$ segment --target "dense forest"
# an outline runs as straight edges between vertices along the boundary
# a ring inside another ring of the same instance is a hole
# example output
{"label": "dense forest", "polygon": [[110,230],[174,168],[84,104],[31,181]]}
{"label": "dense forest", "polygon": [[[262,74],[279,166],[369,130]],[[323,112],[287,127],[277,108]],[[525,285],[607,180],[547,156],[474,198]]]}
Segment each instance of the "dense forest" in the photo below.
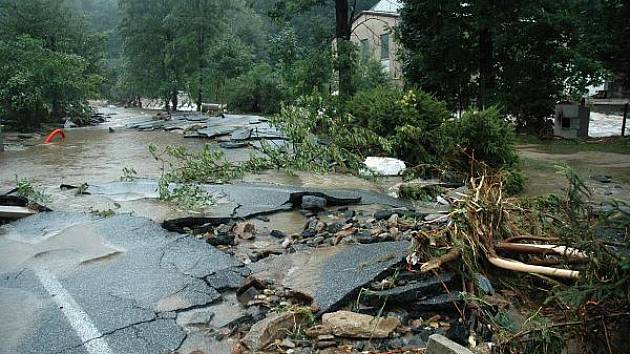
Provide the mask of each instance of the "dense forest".
{"label": "dense forest", "polygon": [[[0,79],[5,84],[0,95],[4,115],[30,127],[68,115],[84,114],[88,108],[86,98],[107,98],[122,102],[138,96],[162,100],[165,104],[178,105],[176,92],[182,92],[196,103],[211,101],[227,102],[239,110],[269,112],[277,111],[282,100],[319,90],[330,90],[332,71],[331,43],[335,26],[334,5],[316,4],[298,10],[289,9],[278,1],[214,0],[179,1],[151,0],[0,0],[0,65],[3,70]],[[371,7],[376,1],[357,1],[356,12]],[[384,80],[374,65],[371,80]],[[366,72],[357,72],[358,76],[366,76]]]}
{"label": "dense forest", "polygon": [[[345,97],[366,89],[389,85],[378,63],[359,58],[354,47],[347,41],[353,16],[375,4],[376,0],[349,1],[345,0],[233,0],[0,0],[0,114],[19,125],[33,128],[46,121],[57,121],[66,116],[87,114],[87,98],[103,98],[121,102],[140,97],[158,100],[168,109],[176,109],[182,96],[198,106],[203,102],[226,102],[231,110],[268,113],[277,113],[283,104],[309,94],[338,92]],[[498,105],[517,118],[520,127],[540,133],[554,103],[563,99],[581,97],[588,85],[601,82],[605,77],[629,77],[628,50],[628,4],[623,1],[593,1],[577,0],[500,3],[488,0],[465,2],[456,1],[432,2],[403,1],[402,22],[396,36],[405,49],[401,53],[407,85],[421,89],[446,102],[451,111],[461,111],[470,106],[486,107]]]}

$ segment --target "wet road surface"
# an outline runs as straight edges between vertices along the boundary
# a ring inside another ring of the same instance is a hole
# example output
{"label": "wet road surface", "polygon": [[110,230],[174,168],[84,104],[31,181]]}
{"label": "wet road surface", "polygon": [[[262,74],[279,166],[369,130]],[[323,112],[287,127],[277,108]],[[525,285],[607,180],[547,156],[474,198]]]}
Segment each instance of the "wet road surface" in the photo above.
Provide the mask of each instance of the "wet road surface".
{"label": "wet road surface", "polygon": [[[214,282],[224,272],[240,277],[248,274],[248,268],[235,258],[214,248],[203,241],[166,231],[157,222],[181,215],[181,211],[146,195],[134,198],[95,193],[88,196],[78,196],[72,191],[58,189],[60,184],[104,186],[120,179],[124,167],[135,168],[139,177],[156,180],[160,175],[159,165],[152,159],[147,147],[151,143],[163,148],[168,144],[184,145],[193,149],[202,148],[208,140],[184,138],[180,132],[140,131],[123,128],[128,123],[147,119],[153,112],[108,107],[103,109],[105,113],[115,113],[110,122],[102,126],[66,130],[66,142],[16,149],[0,154],[0,192],[13,189],[16,177],[30,179],[36,186],[44,186],[53,199],[49,205],[56,212],[40,214],[0,228],[0,341],[3,353],[87,353],[91,354],[166,353],[179,349],[185,353],[199,349],[209,353],[229,353],[229,346],[187,329],[185,319],[197,316],[196,311],[209,311],[218,319],[231,316],[230,294],[221,294]],[[230,188],[239,196],[251,194],[251,198],[265,200],[250,192],[256,183],[268,182],[259,192],[269,196],[275,208],[291,192],[303,187],[323,189],[362,189],[365,196],[378,198],[384,185],[349,176],[323,176],[304,173],[290,175],[279,172],[268,172],[261,175],[246,176],[247,189]],[[292,232],[303,227],[305,218],[298,213],[286,211],[270,217],[271,222],[259,226],[277,228]],[[226,157],[240,162],[249,156],[250,149],[226,150]],[[118,216],[103,218],[85,212],[115,208]],[[279,187],[283,194],[274,196],[274,188],[269,181],[295,187]],[[223,210],[234,210],[228,199]],[[384,203],[393,200],[383,196]]]}

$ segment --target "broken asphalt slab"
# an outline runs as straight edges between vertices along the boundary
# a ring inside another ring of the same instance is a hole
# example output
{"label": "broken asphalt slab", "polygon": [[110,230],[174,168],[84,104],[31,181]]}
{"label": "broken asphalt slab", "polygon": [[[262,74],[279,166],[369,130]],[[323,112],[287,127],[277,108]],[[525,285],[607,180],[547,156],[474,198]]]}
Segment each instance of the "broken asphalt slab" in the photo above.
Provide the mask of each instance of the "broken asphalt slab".
{"label": "broken asphalt slab", "polygon": [[290,290],[313,300],[313,304],[318,310],[318,315],[338,309],[347,299],[357,295],[360,289],[386,272],[392,267],[402,261],[407,254],[410,243],[405,241],[399,242],[387,242],[365,245],[351,245],[311,249],[264,259],[249,266],[252,271],[251,277],[263,283],[271,283],[277,286],[282,286]]}
{"label": "broken asphalt slab", "polygon": [[[187,215],[165,222],[165,226],[168,230],[181,232],[182,226],[199,225],[206,223],[225,223],[232,219],[246,219],[291,210],[300,206],[303,195],[313,195],[325,198],[329,205],[376,204],[399,208],[404,207],[411,207],[410,203],[382,194],[360,190],[332,190],[259,183],[238,183],[219,185],[201,185],[217,203],[203,214]],[[116,202],[122,202],[143,199],[155,199],[159,198],[157,181],[137,181],[133,182],[115,182],[88,187],[87,193],[104,196]]]}
{"label": "broken asphalt slab", "polygon": [[103,219],[89,215],[51,212],[39,214],[0,228],[0,292],[1,296],[0,329],[4,351],[8,353],[86,353],[90,347],[107,348],[103,353],[168,353],[177,349],[186,337],[185,331],[176,324],[177,313],[213,304],[222,297],[214,287],[225,287],[226,280],[211,275],[240,271],[242,265],[234,258],[197,239],[168,232],[148,219],[121,215]]}
{"label": "broken asphalt slab", "polygon": [[361,301],[370,305],[381,306],[385,303],[394,304],[399,304],[403,305],[421,300],[431,295],[437,295],[443,292],[445,288],[453,288],[452,284],[457,278],[451,273],[442,273],[407,283],[407,284],[393,288],[384,290],[366,292],[362,297]]}

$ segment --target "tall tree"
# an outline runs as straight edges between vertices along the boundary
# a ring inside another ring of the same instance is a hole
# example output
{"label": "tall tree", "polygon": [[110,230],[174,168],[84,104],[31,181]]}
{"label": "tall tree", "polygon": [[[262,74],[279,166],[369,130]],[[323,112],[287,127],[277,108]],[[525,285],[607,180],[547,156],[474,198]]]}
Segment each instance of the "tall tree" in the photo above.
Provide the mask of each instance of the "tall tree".
{"label": "tall tree", "polygon": [[546,122],[553,112],[553,106],[564,94],[565,85],[571,77],[590,78],[579,83],[583,86],[596,78],[598,72],[590,60],[585,60],[576,46],[576,37],[573,23],[579,20],[570,10],[575,0],[486,0],[464,1],[448,0],[439,2],[404,0],[399,36],[401,42],[406,49],[403,53],[403,63],[408,82],[414,84],[448,102],[452,109],[460,110],[474,104],[480,109],[497,103],[514,117],[520,127],[533,132],[542,133],[546,128]]}
{"label": "tall tree", "polygon": [[[132,90],[138,94],[150,98],[158,98],[163,100],[166,108],[170,108],[170,104],[180,88],[181,73],[175,62],[177,53],[174,52],[175,29],[170,19],[173,4],[171,0],[121,0],[120,4],[123,17],[120,29],[124,39],[123,46],[124,50],[126,79]],[[177,98],[172,102],[177,108]]]}
{"label": "tall tree", "polygon": [[575,6],[571,9],[580,20],[572,24],[580,41],[575,44],[580,46],[583,55],[597,58],[605,68],[611,73],[614,78],[625,81],[626,91],[630,92],[630,43],[630,2],[623,0],[575,0]]}
{"label": "tall tree", "polygon": [[335,46],[335,69],[338,75],[339,87],[339,94],[342,96],[349,96],[353,94],[352,74],[353,70],[353,57],[354,47],[350,41],[353,20],[359,9],[357,0],[278,0],[275,4],[274,16],[286,19],[297,13],[302,13],[314,7],[334,6],[335,14],[335,30],[334,34]]}
{"label": "tall tree", "polygon": [[178,93],[185,90],[201,110],[205,89],[210,79],[209,55],[219,36],[225,30],[228,10],[242,5],[242,1],[212,0],[121,0],[121,7],[123,14],[121,29],[124,40],[124,51],[127,64],[126,69],[127,79],[131,87],[142,96],[163,99],[167,108],[178,109]]}
{"label": "tall tree", "polygon": [[0,0],[0,103],[7,115],[21,121],[25,126],[36,127],[42,118],[58,119],[68,114],[80,114],[88,111],[87,98],[95,94],[102,79],[100,75],[102,70],[104,37],[89,30],[84,16],[72,10],[65,1],[55,0]]}
{"label": "tall tree", "polygon": [[475,35],[475,22],[470,4],[459,1],[447,0],[445,1],[404,1],[404,6],[401,11],[401,19],[397,33],[399,40],[405,49],[403,53],[403,62],[406,81],[412,85],[416,85],[440,99],[448,103],[450,108],[461,111],[469,106],[477,94],[478,90],[475,79],[479,66],[478,41]]}
{"label": "tall tree", "polygon": [[209,64],[208,57],[211,49],[220,33],[225,30],[227,9],[239,3],[222,0],[184,0],[176,3],[173,8],[173,19],[176,35],[175,46],[179,51],[179,55],[183,57],[186,90],[196,103],[199,111],[203,101],[204,87],[207,83],[209,73],[208,68]]}

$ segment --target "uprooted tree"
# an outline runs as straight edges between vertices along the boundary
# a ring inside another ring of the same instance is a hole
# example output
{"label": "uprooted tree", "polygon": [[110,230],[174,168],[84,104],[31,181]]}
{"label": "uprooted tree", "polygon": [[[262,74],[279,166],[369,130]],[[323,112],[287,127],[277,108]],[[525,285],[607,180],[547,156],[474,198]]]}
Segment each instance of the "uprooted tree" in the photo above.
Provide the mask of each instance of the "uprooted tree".
{"label": "uprooted tree", "polygon": [[[407,258],[410,265],[422,272],[433,272],[440,268],[452,267],[459,270],[467,281],[467,306],[459,312],[464,321],[479,321],[492,328],[498,353],[561,353],[571,339],[583,353],[613,353],[625,350],[627,339],[623,336],[630,321],[630,300],[628,296],[630,262],[627,230],[630,222],[627,204],[613,202],[603,208],[595,209],[590,201],[590,192],[576,174],[568,169],[564,170],[570,183],[563,196],[552,195],[532,201],[509,198],[504,193],[504,176],[475,162],[473,167],[479,171],[469,180],[469,193],[454,202],[448,226],[419,233],[416,239],[416,251]],[[514,295],[512,302],[526,303],[527,321],[518,327],[508,319],[503,309],[494,305],[479,288],[478,278],[480,273],[489,275]]]}

